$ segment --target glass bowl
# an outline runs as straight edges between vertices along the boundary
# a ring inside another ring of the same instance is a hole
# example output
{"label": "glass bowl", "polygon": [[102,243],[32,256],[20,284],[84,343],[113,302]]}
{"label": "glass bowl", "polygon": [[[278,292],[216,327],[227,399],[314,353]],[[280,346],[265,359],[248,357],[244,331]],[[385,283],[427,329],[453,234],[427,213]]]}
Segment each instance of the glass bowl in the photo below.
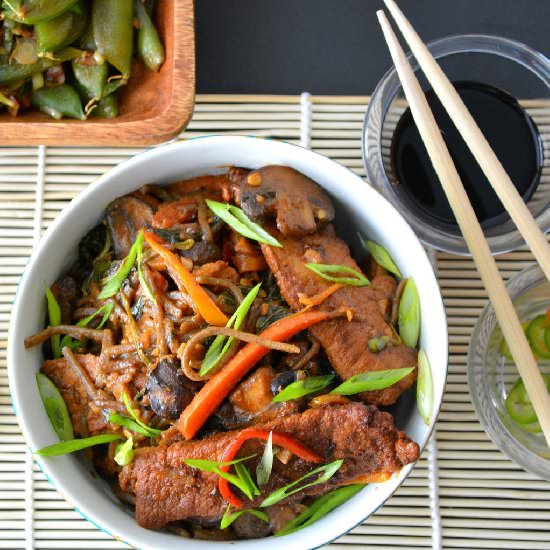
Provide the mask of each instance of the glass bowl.
{"label": "glass bowl", "polygon": [[[542,433],[530,433],[521,428],[507,413],[505,405],[506,397],[519,376],[517,368],[513,362],[502,356],[501,349],[503,338],[492,305],[488,304],[484,309],[474,328],[468,352],[468,383],[471,397],[478,417],[485,430],[499,448],[503,452],[525,469],[550,481],[550,450]],[[507,284],[508,291],[513,301],[521,322],[529,321],[538,315],[544,314],[550,306],[550,283],[536,264],[518,273]],[[537,363],[544,374],[550,375],[550,360],[541,360]]]}
{"label": "glass bowl", "polygon": [[[483,35],[462,35],[443,38],[429,43],[428,47],[451,81],[473,81],[490,85],[506,91],[519,100],[537,126],[541,137],[540,150],[540,183],[526,203],[544,232],[550,230],[550,161],[543,151],[550,149],[549,134],[544,135],[547,124],[541,108],[550,107],[550,60],[540,53],[520,43],[502,37]],[[457,226],[434,221],[433,217],[426,217],[421,208],[411,201],[396,182],[391,161],[391,142],[397,123],[408,106],[394,67],[383,76],[371,98],[365,118],[363,132],[363,158],[368,179],[404,216],[424,243],[437,249],[461,255],[470,254]],[[514,250],[525,243],[510,218],[504,215],[502,221],[484,229],[492,252],[496,254]],[[409,55],[416,74],[424,90],[430,90],[429,86],[413,57]]]}

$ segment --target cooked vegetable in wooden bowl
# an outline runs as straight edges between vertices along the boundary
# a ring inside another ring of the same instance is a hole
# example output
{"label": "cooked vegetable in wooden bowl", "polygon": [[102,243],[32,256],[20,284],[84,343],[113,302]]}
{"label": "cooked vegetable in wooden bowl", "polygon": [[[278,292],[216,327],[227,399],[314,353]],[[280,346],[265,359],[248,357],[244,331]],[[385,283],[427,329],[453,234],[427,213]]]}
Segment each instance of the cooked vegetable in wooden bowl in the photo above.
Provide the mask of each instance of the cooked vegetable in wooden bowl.
{"label": "cooked vegetable in wooden bowl", "polygon": [[157,3],[153,0],[11,0],[3,2],[0,16],[0,126],[2,130],[1,143],[130,144],[150,144],[171,138],[181,129],[191,114],[194,82],[192,14],[192,3],[188,0],[179,0]]}
{"label": "cooked vegetable in wooden bowl", "polygon": [[[152,151],[121,166],[87,192],[86,213],[78,200],[56,225],[72,231],[51,230],[41,250],[79,250],[64,261],[54,252],[49,269],[38,271],[40,252],[23,283],[10,338],[10,368],[16,403],[29,444],[50,476],[69,493],[83,463],[70,455],[87,447],[87,457],[102,481],[80,472],[79,503],[93,520],[138,547],[177,547],[177,534],[200,539],[235,540],[276,535],[301,548],[321,545],[353,526],[384,501],[407,475],[426,441],[440,404],[445,374],[446,342],[445,322],[435,279],[421,246],[393,208],[350,172],[315,154],[290,145],[243,138],[209,138]],[[139,527],[131,527],[112,510],[90,506],[101,486],[110,488],[135,515]],[[33,357],[39,375],[27,371],[22,379],[21,359]],[[47,321],[35,314],[30,322],[22,317],[29,306],[43,312],[47,303]],[[32,395],[32,406],[20,395],[23,388]],[[46,279],[45,294],[33,281]],[[47,423],[36,431],[34,416]],[[390,229],[396,244],[384,237]]]}

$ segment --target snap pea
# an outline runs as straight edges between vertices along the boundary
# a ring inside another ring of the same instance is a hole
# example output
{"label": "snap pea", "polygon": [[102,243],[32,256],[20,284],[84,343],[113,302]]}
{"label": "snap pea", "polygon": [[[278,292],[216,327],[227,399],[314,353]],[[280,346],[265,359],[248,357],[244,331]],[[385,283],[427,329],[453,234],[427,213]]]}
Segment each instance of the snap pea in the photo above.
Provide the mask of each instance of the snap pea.
{"label": "snap pea", "polygon": [[69,47],[62,50],[56,54],[55,59],[43,58],[34,63],[27,65],[18,63],[4,64],[0,65],[0,84],[3,85],[28,78],[37,73],[42,72],[55,65],[75,58],[81,55],[81,50]]}
{"label": "snap pea", "polygon": [[108,75],[108,68],[106,63],[95,63],[91,64],[83,63],[77,59],[72,62],[73,73],[76,81],[77,87],[82,93],[86,102],[93,98],[99,98],[103,97]]}
{"label": "snap pea", "polygon": [[114,67],[120,71],[125,78],[129,78],[131,71],[131,65],[133,49],[133,0],[118,0],[114,2],[110,0],[93,0],[92,15],[94,38],[98,50]]}
{"label": "snap pea", "polygon": [[90,17],[88,24],[82,35],[78,39],[75,43],[78,47],[88,51],[94,51],[97,49],[96,44],[94,39],[93,28],[93,23]]}
{"label": "snap pea", "polygon": [[158,33],[146,9],[140,0],[135,0],[135,6],[136,14],[139,22],[138,39],[137,43],[138,53],[140,57],[148,68],[154,71],[158,71],[160,67],[164,62],[165,56],[164,49],[159,37]]}
{"label": "snap pea", "polygon": [[26,25],[33,25],[40,22],[52,19],[70,9],[78,0],[26,0],[25,5],[27,9],[23,10],[18,2],[16,7],[13,2],[5,7],[8,17]]}
{"label": "snap pea", "polygon": [[54,52],[72,43],[80,37],[86,28],[88,21],[88,11],[84,2],[81,0],[74,7],[80,7],[78,12],[71,10],[67,11],[52,19],[39,22],[34,26],[37,46],[39,54],[43,54],[47,52]]}
{"label": "snap pea", "polygon": [[118,114],[118,100],[116,94],[112,94],[105,97],[98,102],[96,106],[91,112],[92,116],[100,118],[115,118]]}
{"label": "snap pea", "polygon": [[52,88],[44,88],[34,91],[32,95],[32,104],[43,112],[56,119],[60,119],[64,116],[82,120],[86,119],[81,103],[79,95],[73,87],[67,84],[63,84]]}

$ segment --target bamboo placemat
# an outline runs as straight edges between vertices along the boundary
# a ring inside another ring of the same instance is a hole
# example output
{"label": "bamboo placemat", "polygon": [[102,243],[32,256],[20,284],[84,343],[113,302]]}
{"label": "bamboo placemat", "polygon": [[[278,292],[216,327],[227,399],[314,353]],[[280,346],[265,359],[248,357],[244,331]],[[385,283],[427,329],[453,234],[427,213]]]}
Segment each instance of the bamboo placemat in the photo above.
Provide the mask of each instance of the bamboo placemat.
{"label": "bamboo placemat", "polygon": [[[526,473],[500,453],[478,423],[469,398],[466,377],[466,354],[472,328],[487,298],[471,260],[438,253],[434,258],[448,316],[450,341],[450,365],[445,397],[435,435],[410,477],[384,507],[357,528],[331,545],[337,548],[385,548],[550,549],[550,484]],[[46,548],[107,549],[128,547],[90,524],[56,492],[31,460],[11,407],[6,371],[6,348],[9,319],[18,280],[41,234],[64,206],[99,175],[141,150],[132,148],[0,147],[0,548],[19,549]],[[297,96],[198,96],[192,123],[181,139],[216,133],[253,135],[301,143],[338,161],[365,177],[361,157],[361,130],[368,97],[317,97],[304,94]],[[500,257],[498,264],[506,278],[533,263],[530,254],[520,251]],[[541,131],[550,133],[550,111],[530,106]]]}

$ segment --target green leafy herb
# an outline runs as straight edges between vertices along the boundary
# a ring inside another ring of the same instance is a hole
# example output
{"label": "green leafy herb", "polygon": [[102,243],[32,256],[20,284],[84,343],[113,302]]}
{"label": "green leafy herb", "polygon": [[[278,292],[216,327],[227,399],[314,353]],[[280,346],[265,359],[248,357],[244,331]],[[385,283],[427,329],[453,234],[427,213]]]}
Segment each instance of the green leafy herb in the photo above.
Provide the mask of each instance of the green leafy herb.
{"label": "green leafy herb", "polygon": [[[98,329],[102,328],[109,318],[114,308],[114,302],[108,302],[99,308],[93,313],[77,322],[77,326],[85,327],[95,318],[100,315],[104,315],[97,327]],[[79,340],[75,340],[66,334],[61,341],[60,347],[62,348],[67,346],[73,349],[83,344]]]}
{"label": "green leafy herb", "polygon": [[66,441],[74,438],[73,426],[67,406],[60,392],[54,383],[48,377],[41,373],[37,373],[36,378],[38,389],[48,417],[54,430],[62,441]]}
{"label": "green leafy herb", "polygon": [[401,272],[396,265],[388,251],[380,245],[367,239],[366,244],[368,250],[376,262],[382,267],[391,273],[395,275],[400,278],[402,278]]}
{"label": "green leafy herb", "polygon": [[78,451],[89,447],[114,441],[121,439],[121,436],[116,434],[102,434],[80,439],[74,439],[57,443],[38,450],[33,453],[42,456],[58,456]]}
{"label": "green leafy herb", "polygon": [[[228,338],[222,335],[217,335],[207,351],[201,364],[200,375],[204,375],[211,371],[220,361],[226,353],[234,340],[233,337]],[[261,286],[261,282],[248,292],[242,302],[227,322],[226,327],[239,330],[249,310],[257,296]]]}
{"label": "green leafy herb", "polygon": [[[278,502],[309,487],[328,481],[338,470],[343,465],[343,460],[340,459],[317,468],[293,482],[272,492],[260,505],[262,508],[274,505]],[[298,484],[316,474],[321,474],[316,480],[302,485]]]}
{"label": "green leafy herb", "polygon": [[142,264],[143,260],[143,230],[141,230],[138,235],[136,242],[139,240],[139,244],[137,250],[137,255],[136,257],[138,273],[138,277],[142,290],[147,296],[151,302],[155,303],[155,298],[151,289],[147,283],[143,274]]}
{"label": "green leafy herb", "polygon": [[98,300],[103,300],[113,296],[119,291],[124,281],[128,276],[136,261],[138,250],[142,247],[143,237],[143,232],[140,231],[128,254],[119,267],[117,271],[105,284],[102,290],[98,296]]}
{"label": "green leafy herb", "polygon": [[399,306],[398,324],[399,328],[399,334],[405,345],[412,347],[416,347],[419,338],[420,328],[420,303],[417,288],[413,279],[409,278],[406,282],[401,298]]}
{"label": "green leafy herb", "polygon": [[239,510],[234,512],[230,512],[230,506],[228,506],[221,520],[220,529],[225,529],[231,525],[237,519],[244,514],[250,514],[265,522],[269,522],[268,516],[265,512],[258,510],[253,509],[249,509]]}
{"label": "green leafy herb", "polygon": [[156,429],[148,426],[140,419],[138,415],[133,408],[131,401],[127,393],[125,391],[122,395],[122,398],[127,410],[131,416],[140,427],[147,432],[144,434],[150,437],[155,437],[161,434],[163,430]]}
{"label": "green leafy herb", "polygon": [[221,462],[199,459],[188,459],[184,461],[188,466],[209,472],[215,473],[230,483],[238,488],[246,495],[248,499],[252,500],[255,494],[260,493],[252,480],[253,487],[250,483],[252,477],[248,478],[250,474],[248,470],[248,476],[244,470],[236,470],[236,474],[222,471],[220,467],[237,465],[257,455],[252,455],[247,457],[226,462]]}
{"label": "green leafy herb", "polygon": [[135,453],[133,448],[134,442],[132,436],[123,443],[119,444],[116,448],[116,450],[114,458],[115,462],[121,466],[124,466],[130,463],[133,459]]}
{"label": "green leafy herb", "polygon": [[366,372],[353,376],[331,391],[330,394],[351,395],[363,392],[384,389],[393,385],[413,371],[415,367],[408,367],[410,368],[391,369]]}
{"label": "green leafy herb", "polygon": [[[51,326],[58,326],[61,322],[61,310],[58,302],[55,296],[49,287],[46,286],[45,289],[47,301],[48,313],[48,324]],[[51,337],[52,351],[55,359],[61,357],[60,335],[55,335]]]}
{"label": "green leafy herb", "polygon": [[250,472],[250,471],[244,463],[240,462],[234,465],[234,468],[237,475],[247,486],[251,495],[257,496],[261,494],[261,493],[257,485],[254,481]]}
{"label": "green leafy herb", "polygon": [[245,214],[243,210],[233,205],[212,200],[206,199],[205,201],[211,211],[225,222],[233,229],[240,234],[255,241],[278,247],[283,247],[277,240],[259,225],[254,222]]}
{"label": "green leafy herb", "polygon": [[305,510],[281,529],[275,533],[275,536],[285,536],[300,530],[312,524],[349,499],[363,489],[365,485],[355,484],[341,487],[317,499]]}
{"label": "green leafy herb", "polygon": [[315,393],[328,387],[334,381],[334,375],[320,375],[322,376],[309,377],[303,380],[299,380],[288,385],[279,393],[273,398],[273,402],[282,402],[300,398],[311,393]]}
{"label": "green leafy herb", "polygon": [[270,432],[261,459],[257,466],[256,471],[256,477],[258,485],[262,487],[268,483],[271,474],[273,462],[272,430]]}
{"label": "green leafy herb", "polygon": [[[321,277],[332,282],[353,286],[366,286],[370,285],[370,281],[362,274],[355,270],[347,266],[330,264],[308,263],[304,265],[312,271]],[[345,273],[353,276],[349,277],[339,275],[329,275],[332,273],[339,273],[341,274]]]}
{"label": "green leafy herb", "polygon": [[416,397],[417,399],[417,406],[421,416],[428,426],[430,423],[433,411],[434,393],[432,373],[429,360],[424,350],[420,348],[418,355],[418,368],[417,391]]}
{"label": "green leafy herb", "polygon": [[148,437],[152,437],[151,435],[150,428],[146,427],[145,428],[140,425],[130,417],[120,415],[116,413],[111,413],[109,416],[109,422],[114,424],[120,426],[124,427],[131,431],[144,435]]}
{"label": "green leafy herb", "polygon": [[[277,304],[269,303],[268,310],[266,315],[260,315],[256,323],[256,332],[259,333],[263,332],[266,328],[275,322],[289,315],[291,313],[287,307]],[[267,301],[270,298],[266,298]]]}

